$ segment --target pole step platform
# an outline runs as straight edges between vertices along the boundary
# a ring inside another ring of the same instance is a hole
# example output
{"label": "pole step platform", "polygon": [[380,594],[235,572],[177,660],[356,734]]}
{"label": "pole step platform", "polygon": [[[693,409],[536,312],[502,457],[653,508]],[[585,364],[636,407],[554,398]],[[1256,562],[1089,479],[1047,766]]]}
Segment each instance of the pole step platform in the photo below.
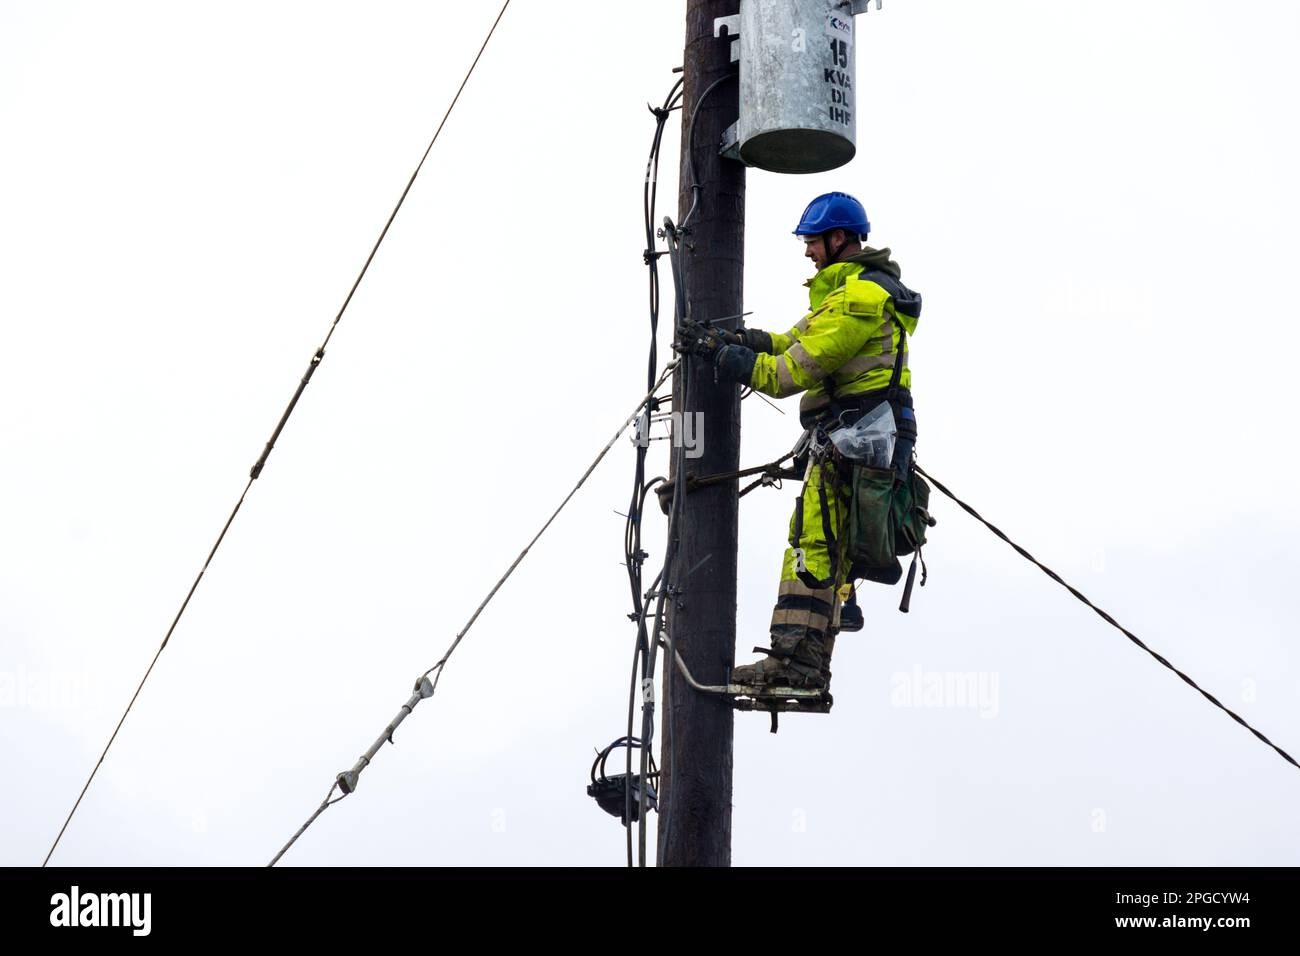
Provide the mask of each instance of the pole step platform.
{"label": "pole step platform", "polygon": [[771,687],[753,687],[742,685],[727,685],[727,692],[732,704],[737,710],[769,712],[771,716],[771,733],[777,733],[779,714],[785,712],[828,714],[833,704],[833,696],[824,690]]}
{"label": "pole step platform", "polygon": [[[728,698],[733,707],[739,710],[769,712],[772,719],[771,732],[776,733],[778,726],[778,715],[782,712],[829,713],[834,699],[826,689],[809,689],[785,687],[755,686],[738,684],[712,685],[702,684],[695,679],[679,652],[673,652],[677,668],[692,689],[701,693]],[[661,642],[667,645],[667,635],[660,632]]]}

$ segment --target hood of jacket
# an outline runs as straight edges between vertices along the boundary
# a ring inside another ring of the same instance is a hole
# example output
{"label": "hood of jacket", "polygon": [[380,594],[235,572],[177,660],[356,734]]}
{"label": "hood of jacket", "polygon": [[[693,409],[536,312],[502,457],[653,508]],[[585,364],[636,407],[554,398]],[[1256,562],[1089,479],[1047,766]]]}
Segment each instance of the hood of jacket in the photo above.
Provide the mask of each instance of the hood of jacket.
{"label": "hood of jacket", "polygon": [[839,262],[829,264],[804,283],[809,289],[810,307],[814,310],[818,308],[829,293],[842,286],[848,276],[857,274],[865,267],[886,272],[897,279],[901,277],[901,267],[891,259],[891,250],[887,247],[880,249],[865,246],[862,250]]}

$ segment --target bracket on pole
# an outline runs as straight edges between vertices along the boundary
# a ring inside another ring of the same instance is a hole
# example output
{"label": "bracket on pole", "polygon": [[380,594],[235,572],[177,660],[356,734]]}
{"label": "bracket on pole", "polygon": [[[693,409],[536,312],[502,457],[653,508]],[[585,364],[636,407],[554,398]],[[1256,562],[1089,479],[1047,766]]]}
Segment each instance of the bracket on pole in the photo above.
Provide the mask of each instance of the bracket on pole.
{"label": "bracket on pole", "polygon": [[719,152],[722,157],[736,161],[743,161],[740,156],[738,136],[738,120],[726,128],[723,133]]}
{"label": "bracket on pole", "polygon": [[[738,710],[767,712],[771,714],[773,733],[777,732],[778,714],[782,712],[828,713],[833,704],[833,697],[824,689],[781,687],[761,687],[737,684],[715,685],[702,685],[694,679],[680,653],[673,651],[677,667],[691,688],[705,694],[727,697],[732,706]],[[661,634],[661,638],[666,644],[666,635]]]}
{"label": "bracket on pole", "polygon": [[740,14],[735,14],[730,16],[715,18],[713,37],[718,38],[724,35],[731,39],[730,50],[730,62],[737,63],[740,57],[738,36],[740,32]]}

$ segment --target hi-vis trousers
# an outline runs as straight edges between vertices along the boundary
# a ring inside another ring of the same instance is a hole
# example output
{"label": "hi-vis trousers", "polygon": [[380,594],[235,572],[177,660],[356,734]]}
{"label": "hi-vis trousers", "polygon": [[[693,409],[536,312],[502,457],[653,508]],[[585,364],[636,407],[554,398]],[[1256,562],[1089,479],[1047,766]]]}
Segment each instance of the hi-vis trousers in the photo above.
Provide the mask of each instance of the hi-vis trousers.
{"label": "hi-vis trousers", "polygon": [[[849,570],[844,552],[844,538],[849,506],[849,488],[846,482],[837,479],[834,461],[810,461],[806,471],[802,494],[790,521],[790,540],[794,540],[798,529],[797,545],[801,548],[805,575],[827,583],[825,587],[815,588],[800,577],[795,546],[788,547],[784,554],[777,601],[771,620],[772,629],[787,630],[791,626],[804,627],[825,636],[830,628],[838,628],[840,604],[851,589],[846,581]],[[828,527],[838,554],[833,561],[831,545],[826,536]],[[818,489],[824,481],[826,512],[823,520],[822,497]],[[802,513],[801,527],[797,528],[800,509]]]}

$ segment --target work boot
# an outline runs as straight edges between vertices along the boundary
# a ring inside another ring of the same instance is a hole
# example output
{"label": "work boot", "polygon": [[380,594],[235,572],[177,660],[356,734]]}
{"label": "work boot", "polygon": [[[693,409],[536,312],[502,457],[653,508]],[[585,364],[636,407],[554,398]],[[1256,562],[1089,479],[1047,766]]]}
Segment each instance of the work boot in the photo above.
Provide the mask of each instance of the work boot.
{"label": "work boot", "polygon": [[803,688],[824,688],[829,680],[829,658],[834,639],[813,628],[796,625],[777,625],[772,630],[770,655],[755,663],[736,667],[732,672],[732,683],[758,687],[781,686]]}

